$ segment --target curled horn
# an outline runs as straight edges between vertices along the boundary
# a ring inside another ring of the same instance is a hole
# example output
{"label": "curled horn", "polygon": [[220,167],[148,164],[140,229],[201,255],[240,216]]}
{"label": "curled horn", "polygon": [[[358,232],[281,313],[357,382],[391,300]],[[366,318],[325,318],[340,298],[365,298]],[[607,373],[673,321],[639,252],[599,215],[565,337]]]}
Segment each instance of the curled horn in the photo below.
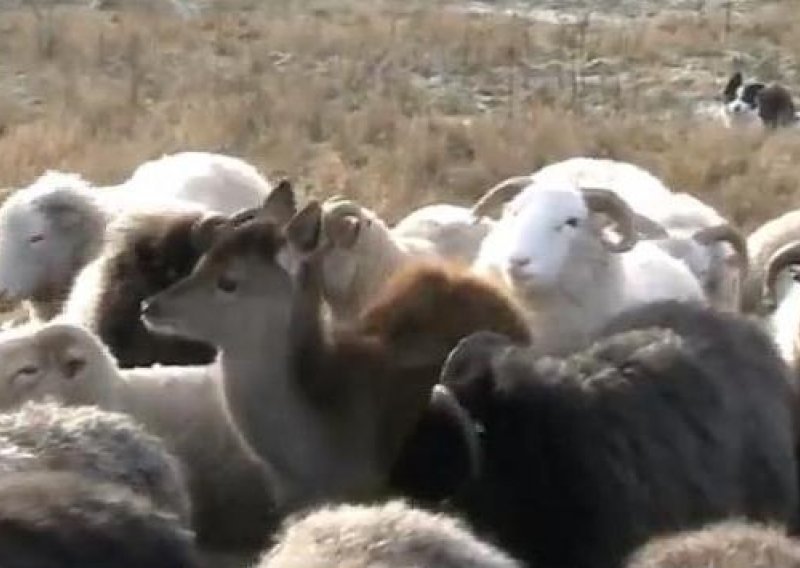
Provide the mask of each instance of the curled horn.
{"label": "curled horn", "polygon": [[345,218],[349,216],[358,220],[351,237],[347,239],[352,243],[357,236],[365,219],[363,208],[355,202],[342,198],[339,195],[325,201],[325,209],[323,217],[323,229],[327,238],[334,242],[338,241],[336,234],[344,223]]}
{"label": "curled horn", "polygon": [[739,269],[743,277],[745,276],[749,267],[749,253],[746,239],[738,229],[728,223],[718,225],[701,229],[693,234],[693,239],[704,245],[708,245],[717,242],[728,242],[734,250],[737,256]]}
{"label": "curled horn", "polygon": [[666,239],[670,236],[667,230],[659,223],[646,216],[634,212],[634,224],[638,234],[647,239]]}
{"label": "curled horn", "polygon": [[777,300],[775,286],[777,279],[781,272],[793,264],[800,264],[800,241],[796,241],[787,244],[777,250],[769,259],[766,265],[762,290],[762,303],[765,308],[774,308],[777,304]]}
{"label": "curled horn", "polygon": [[487,212],[500,204],[508,201],[517,195],[523,189],[532,183],[533,180],[531,176],[515,176],[507,179],[497,184],[488,190],[474,205],[471,210],[472,215],[477,219],[486,215]]}
{"label": "curled horn", "polygon": [[621,239],[619,243],[614,243],[604,240],[604,244],[610,251],[619,253],[628,251],[634,247],[638,240],[635,219],[636,215],[623,199],[613,192],[607,189],[595,188],[582,188],[581,190],[588,207],[593,211],[606,213],[618,223]]}

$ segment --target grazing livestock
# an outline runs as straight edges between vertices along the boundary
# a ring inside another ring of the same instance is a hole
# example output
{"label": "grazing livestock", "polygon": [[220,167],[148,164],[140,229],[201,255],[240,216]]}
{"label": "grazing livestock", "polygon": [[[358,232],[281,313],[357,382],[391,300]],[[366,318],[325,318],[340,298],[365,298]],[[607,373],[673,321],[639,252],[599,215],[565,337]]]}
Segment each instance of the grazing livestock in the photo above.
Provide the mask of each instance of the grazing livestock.
{"label": "grazing livestock", "polygon": [[[738,311],[741,284],[748,265],[746,240],[738,230],[718,212],[692,195],[685,193],[674,193],[657,177],[640,167],[630,163],[605,159],[575,157],[546,166],[531,175],[511,179],[517,182],[499,184],[487,192],[473,208],[474,215],[483,215],[497,204],[510,198],[521,191],[525,193],[530,185],[548,185],[569,183],[580,188],[600,188],[613,192],[623,199],[633,212],[634,226],[640,237],[648,239],[674,257],[683,261],[699,281],[712,305],[730,311]],[[525,198],[520,195],[515,201]]]}
{"label": "grazing livestock", "polygon": [[327,327],[323,319],[321,305],[325,222],[321,205],[312,201],[284,225],[262,215],[223,234],[188,277],[152,298],[142,311],[148,324],[218,345],[223,394],[229,414],[247,442],[269,467],[279,503],[286,512],[328,500],[368,498],[384,491],[390,468],[405,438],[423,410],[444,358],[459,339],[479,329],[501,330],[523,342],[529,335],[518,307],[495,286],[462,269],[433,265],[414,266],[390,281],[372,305],[352,325]]}
{"label": "grazing livestock", "polygon": [[210,363],[215,357],[215,348],[205,343],[155,332],[145,327],[140,317],[140,306],[142,301],[184,277],[191,271],[204,250],[207,240],[217,224],[226,222],[223,217],[196,212],[153,212],[124,215],[109,225],[107,240],[100,255],[88,264],[78,275],[65,305],[61,320],[80,324],[98,335],[108,347],[121,368],[150,366],[155,363],[180,365]]}
{"label": "grazing livestock", "polygon": [[671,534],[653,540],[637,551],[626,564],[627,568],[800,568],[800,543],[788,537],[783,529],[758,524],[732,520],[710,525],[701,529]]}
{"label": "grazing livestock", "polygon": [[415,239],[431,243],[434,251],[440,257],[471,265],[476,256],[482,241],[494,225],[493,220],[483,217],[476,219],[471,208],[445,204],[436,204],[422,207],[409,214],[398,222],[390,231],[396,239]]}
{"label": "grazing livestock", "polygon": [[[206,549],[260,551],[269,532],[276,525],[272,497],[265,473],[259,460],[249,453],[226,416],[219,395],[214,367],[200,366],[189,367],[167,366],[119,370],[107,349],[95,335],[77,326],[52,321],[29,334],[26,345],[21,344],[25,337],[19,337],[17,349],[24,355],[24,349],[34,353],[36,358],[26,363],[36,369],[36,373],[25,378],[30,384],[26,390],[11,385],[0,388],[0,402],[7,404],[26,396],[51,397],[67,405],[95,405],[105,409],[127,413],[160,438],[182,464],[192,502],[192,525],[198,537],[198,543]],[[22,391],[10,393],[11,388]]]}
{"label": "grazing livestock", "polygon": [[[569,183],[554,183],[543,185],[527,185],[517,199],[508,206],[503,216],[484,240],[474,266],[475,271],[500,277],[528,307],[536,347],[544,354],[562,354],[585,346],[590,334],[607,320],[628,307],[660,299],[673,298],[704,302],[705,296],[696,279],[685,265],[649,242],[638,242],[635,227],[635,215],[621,198],[608,190],[578,189]],[[604,234],[599,219],[600,213],[610,216],[620,228],[621,237],[615,242]],[[505,182],[520,189],[523,183],[513,178]]]}
{"label": "grazing livestock", "polygon": [[351,201],[335,197],[324,202],[320,249],[325,250],[322,260],[322,284],[325,300],[337,320],[344,321],[355,319],[386,283],[391,276],[408,263],[421,257],[430,258],[435,256],[435,250],[431,242],[418,238],[396,237],[383,220],[373,212]]}
{"label": "grazing livestock", "polygon": [[182,527],[174,516],[155,510],[147,500],[118,485],[97,482],[72,472],[41,471],[0,475],[0,567],[9,568],[200,568],[200,564],[194,547],[191,533]]}
{"label": "grazing livestock", "polygon": [[73,471],[96,481],[120,484],[149,499],[155,507],[173,514],[187,525],[191,507],[182,470],[176,459],[169,453],[161,441],[148,433],[126,415],[110,412],[106,412],[91,406],[67,407],[52,403],[40,403],[28,402],[13,412],[0,414],[0,447],[9,450],[2,458],[9,470],[17,457],[23,458],[16,470],[32,471],[45,469]]}
{"label": "grazing livestock", "polygon": [[276,544],[262,559],[259,568],[378,568],[521,568],[520,564],[501,551],[475,537],[465,525],[456,518],[412,508],[402,501],[391,501],[383,504],[370,506],[346,505],[324,507],[287,520]]}
{"label": "grazing livestock", "polygon": [[[479,531],[487,533],[512,554],[538,567],[617,568],[628,554],[657,534],[693,528],[736,514],[755,521],[790,524],[798,507],[794,415],[788,371],[767,336],[752,321],[689,303],[672,302],[651,319],[645,306],[636,309],[642,317],[622,315],[618,324],[610,324],[609,335],[565,359],[537,358],[535,350],[514,345],[498,333],[481,332],[464,339],[450,355],[441,373],[442,386],[465,412],[448,414],[461,425],[426,419],[429,436],[450,441],[455,432],[474,440],[460,445],[481,458],[397,466],[404,472],[402,490],[437,498],[448,497]],[[438,475],[434,482],[450,478],[451,489],[436,495],[429,489],[426,474],[436,467],[461,469]],[[613,333],[613,325],[632,331]]]}
{"label": "grazing livestock", "polygon": [[117,186],[102,188],[94,187],[76,174],[48,171],[29,186],[12,193],[0,208],[0,294],[11,300],[28,300],[35,319],[48,320],[59,312],[77,272],[99,253],[103,243],[106,225],[122,212],[136,210],[214,211],[226,214],[258,206],[268,192],[270,186],[250,166],[240,160],[227,156],[199,153],[177,153],[142,165],[127,182]]}

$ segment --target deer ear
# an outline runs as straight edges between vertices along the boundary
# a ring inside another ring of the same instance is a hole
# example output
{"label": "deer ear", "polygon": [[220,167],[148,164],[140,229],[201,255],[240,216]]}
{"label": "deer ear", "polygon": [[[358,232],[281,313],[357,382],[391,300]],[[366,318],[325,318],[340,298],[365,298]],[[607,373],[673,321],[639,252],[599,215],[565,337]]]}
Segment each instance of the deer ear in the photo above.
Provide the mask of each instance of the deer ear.
{"label": "deer ear", "polygon": [[195,221],[192,226],[190,237],[192,245],[197,252],[205,252],[213,243],[215,239],[227,225],[225,218],[219,215],[209,215]]}
{"label": "deer ear", "polygon": [[319,248],[320,244],[322,228],[322,208],[318,201],[311,201],[301,210],[288,221],[285,228],[285,235],[290,244],[300,251],[306,253],[311,252]]}
{"label": "deer ear", "polygon": [[281,225],[285,224],[291,221],[297,213],[297,205],[296,198],[292,184],[288,179],[282,178],[277,184],[263,202],[261,209],[260,214],[272,221]]}

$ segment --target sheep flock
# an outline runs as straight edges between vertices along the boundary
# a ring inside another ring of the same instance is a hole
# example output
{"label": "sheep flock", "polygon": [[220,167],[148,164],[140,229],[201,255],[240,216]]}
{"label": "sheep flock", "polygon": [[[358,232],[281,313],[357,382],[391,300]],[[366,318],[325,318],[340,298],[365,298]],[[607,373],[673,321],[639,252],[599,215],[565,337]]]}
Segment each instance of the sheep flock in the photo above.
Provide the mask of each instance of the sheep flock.
{"label": "sheep flock", "polygon": [[672,188],[636,164],[581,155],[497,182],[474,203],[435,203],[416,209],[392,225],[347,195],[313,198],[297,189],[297,180],[268,176],[236,156],[182,151],[141,164],[121,185],[98,188],[77,173],[49,170],[0,204],[0,299],[17,310],[0,331],[0,565],[4,567],[537,568],[800,567],[800,256],[800,210],[788,211],[747,235],[728,218],[682,188]]}

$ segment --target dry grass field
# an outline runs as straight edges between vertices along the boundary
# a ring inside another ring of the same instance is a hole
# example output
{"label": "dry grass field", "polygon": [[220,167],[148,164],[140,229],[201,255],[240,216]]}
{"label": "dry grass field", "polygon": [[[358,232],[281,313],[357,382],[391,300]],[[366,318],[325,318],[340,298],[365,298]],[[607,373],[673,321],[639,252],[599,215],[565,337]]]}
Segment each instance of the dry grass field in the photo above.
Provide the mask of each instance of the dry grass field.
{"label": "dry grass field", "polygon": [[727,130],[697,112],[703,103],[712,104],[735,66],[764,79],[779,79],[800,94],[800,0],[713,3],[701,1],[496,2],[484,5],[425,0],[278,0],[205,2],[195,16],[185,18],[143,0],[115,10],[95,10],[85,5],[28,0],[5,5],[0,12],[0,186],[24,186],[47,168],[73,170],[100,184],[122,180],[143,160],[183,149],[206,149],[244,156],[268,174],[288,174],[312,194],[341,193],[358,197],[392,219],[414,206],[439,200],[469,201],[495,181],[577,154],[632,160],[654,171],[674,187],[701,194],[747,228],[780,211],[800,205],[800,130],[770,135]]}

